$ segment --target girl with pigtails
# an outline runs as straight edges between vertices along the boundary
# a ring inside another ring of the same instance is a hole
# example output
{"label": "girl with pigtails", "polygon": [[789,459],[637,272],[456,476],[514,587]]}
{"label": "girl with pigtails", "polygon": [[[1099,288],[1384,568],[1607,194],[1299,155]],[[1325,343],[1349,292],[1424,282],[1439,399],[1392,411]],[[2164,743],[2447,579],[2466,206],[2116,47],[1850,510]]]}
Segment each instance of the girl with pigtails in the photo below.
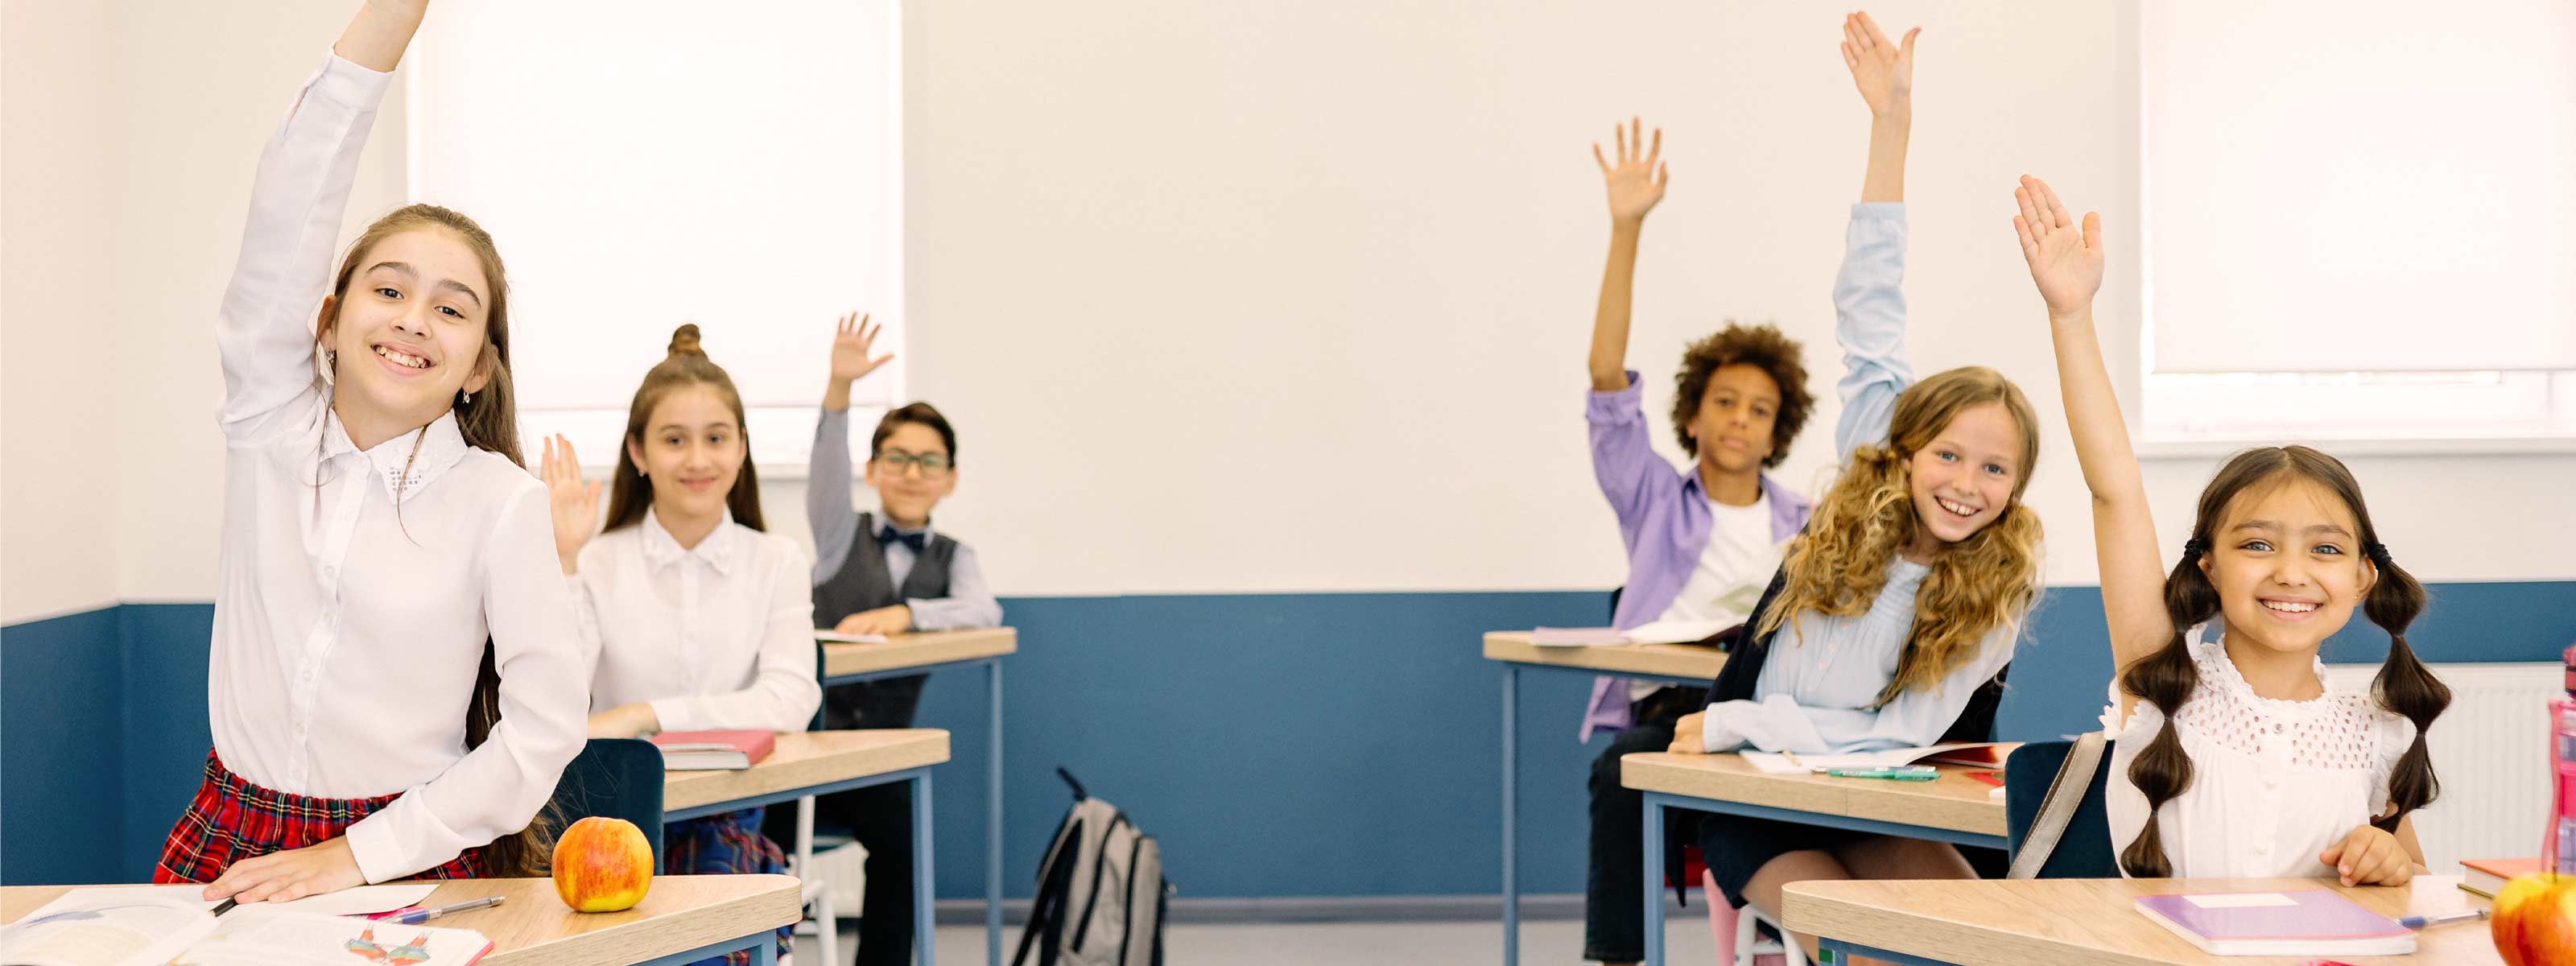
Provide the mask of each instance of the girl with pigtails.
{"label": "girl with pigtails", "polygon": [[[2093,509],[2102,593],[2116,670],[2103,726],[2114,742],[2106,800],[2110,830],[2124,874],[2137,877],[2336,877],[2345,885],[2401,885],[2425,870],[2410,815],[2439,794],[2422,734],[2450,701],[2450,691],[2415,657],[2404,632],[2426,603],[2424,591],[2380,540],[2355,479],[2338,459],[2306,446],[2264,447],[2236,454],[2205,487],[2181,558],[2165,571],[2141,477],[2099,349],[2090,306],[2104,272],[2098,213],[2074,222],[2047,184],[2026,176],[2016,190],[2018,238],[2048,312],[2069,422]],[[2348,623],[2356,606],[2392,640],[2368,694],[2329,689],[2318,654],[2324,640]]]}

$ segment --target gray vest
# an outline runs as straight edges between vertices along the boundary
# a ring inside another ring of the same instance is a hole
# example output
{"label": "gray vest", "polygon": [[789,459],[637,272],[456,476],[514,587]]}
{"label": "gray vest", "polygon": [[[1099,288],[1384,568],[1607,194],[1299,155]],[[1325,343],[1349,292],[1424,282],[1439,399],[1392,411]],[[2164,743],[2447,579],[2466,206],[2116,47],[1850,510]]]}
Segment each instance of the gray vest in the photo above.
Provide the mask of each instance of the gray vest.
{"label": "gray vest", "polygon": [[859,515],[851,548],[838,572],[813,588],[814,621],[818,628],[831,628],[853,613],[901,604],[909,599],[938,599],[948,597],[950,569],[958,544],[941,534],[932,533],[923,549],[918,553],[902,588],[893,585],[873,514]]}

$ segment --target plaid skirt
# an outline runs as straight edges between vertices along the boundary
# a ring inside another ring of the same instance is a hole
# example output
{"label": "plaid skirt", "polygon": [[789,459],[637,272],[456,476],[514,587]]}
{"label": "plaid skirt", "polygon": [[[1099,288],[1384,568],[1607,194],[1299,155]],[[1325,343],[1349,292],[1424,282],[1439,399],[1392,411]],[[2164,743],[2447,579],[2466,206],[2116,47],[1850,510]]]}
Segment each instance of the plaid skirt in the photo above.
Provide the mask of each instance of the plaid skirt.
{"label": "plaid skirt", "polygon": [[[713,875],[718,874],[784,874],[787,870],[786,854],[779,845],[760,833],[764,809],[758,807],[666,824],[664,831],[664,869],[667,874]],[[689,966],[744,966],[751,961],[749,950],[740,950],[723,956],[702,960]],[[779,957],[784,958],[791,950],[793,926],[777,929]]]}
{"label": "plaid skirt", "polygon": [[[345,834],[345,829],[393,802],[400,794],[360,799],[330,799],[284,793],[257,786],[225,769],[216,754],[210,749],[200,789],[169,834],[153,875],[155,883],[210,883],[237,861],[285,850],[311,846]],[[470,851],[446,863],[413,876],[420,879],[478,878],[484,875],[478,855]]]}

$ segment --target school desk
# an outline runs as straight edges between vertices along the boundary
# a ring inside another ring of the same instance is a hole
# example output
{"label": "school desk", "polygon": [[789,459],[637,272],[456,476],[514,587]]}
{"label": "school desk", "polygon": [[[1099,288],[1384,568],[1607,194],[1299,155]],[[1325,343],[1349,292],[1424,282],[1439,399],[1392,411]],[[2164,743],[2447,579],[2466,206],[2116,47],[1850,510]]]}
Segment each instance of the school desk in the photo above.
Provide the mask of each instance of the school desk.
{"label": "school desk", "polygon": [[[500,906],[437,918],[431,925],[476,930],[492,941],[495,950],[480,961],[481,966],[570,966],[609,963],[675,966],[737,950],[751,950],[754,964],[775,964],[776,929],[794,924],[801,916],[800,886],[796,878],[780,875],[656,876],[644,900],[629,910],[610,913],[576,913],[562,903],[549,878],[471,880],[442,883],[423,904],[442,905],[497,895],[507,897]],[[13,922],[76,886],[15,886],[0,888],[0,921]]]}
{"label": "school desk", "polygon": [[[2417,876],[2409,886],[2345,888],[2333,879],[2141,880],[1820,881],[1788,884],[1784,893],[1784,926],[1819,937],[1824,948],[1914,966],[2294,966],[2315,957],[2214,957],[2133,909],[2134,897],[2174,893],[2332,889],[2363,906],[2391,918],[2484,908],[2488,900],[2457,888],[2457,876]],[[2419,933],[2416,953],[2397,957],[2329,957],[2360,966],[2490,966],[2501,963],[2485,920],[2436,925]]]}
{"label": "school desk", "polygon": [[[1501,786],[1504,965],[1517,964],[1518,900],[1517,875],[1517,696],[1519,676],[1523,668],[1550,668],[1631,677],[1695,687],[1711,682],[1725,662],[1725,654],[1711,647],[1692,644],[1657,644],[1569,647],[1539,647],[1532,644],[1530,631],[1495,631],[1484,635],[1483,655],[1504,668],[1501,713],[1502,767]],[[1580,719],[1569,717],[1566,722],[1570,728]]]}
{"label": "school desk", "polygon": [[771,755],[747,769],[671,771],[665,772],[664,817],[666,823],[853,789],[897,782],[909,782],[913,812],[913,868],[915,928],[923,966],[929,966],[932,956],[927,937],[933,936],[933,904],[930,766],[949,760],[949,734],[940,729],[870,729],[782,733]]}
{"label": "school desk", "polygon": [[1993,787],[1965,776],[1976,768],[1940,766],[1940,777],[1930,782],[1764,773],[1735,753],[1700,755],[1646,752],[1624,755],[1621,764],[1622,785],[1642,792],[1646,963],[1663,962],[1664,810],[1670,808],[1743,816],[1998,849],[2006,848],[2005,801],[1990,794]]}
{"label": "school desk", "polygon": [[[1016,629],[1002,627],[894,635],[884,644],[822,642],[822,679],[826,686],[981,666],[985,671],[988,698],[987,801],[985,844],[986,915],[988,962],[1002,963],[1002,822],[1003,780],[1002,675],[1000,657],[1016,652]],[[930,890],[917,891],[919,908],[929,908]],[[927,823],[926,812],[917,807],[916,812]]]}

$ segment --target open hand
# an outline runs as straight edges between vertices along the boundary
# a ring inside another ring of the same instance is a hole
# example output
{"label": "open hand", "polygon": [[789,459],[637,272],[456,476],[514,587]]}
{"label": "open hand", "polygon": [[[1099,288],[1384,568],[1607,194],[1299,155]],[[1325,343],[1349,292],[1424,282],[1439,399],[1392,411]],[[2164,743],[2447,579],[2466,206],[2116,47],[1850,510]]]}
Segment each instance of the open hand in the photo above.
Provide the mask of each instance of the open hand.
{"label": "open hand", "polygon": [[241,904],[268,901],[285,902],[366,884],[345,835],[303,848],[285,850],[236,862],[203,890],[202,898],[209,901],[231,897]]}
{"label": "open hand", "polygon": [[882,332],[882,324],[871,328],[868,323],[870,317],[859,313],[851,313],[842,317],[837,325],[830,356],[831,378],[841,382],[855,381],[874,371],[893,358],[891,353],[882,356],[870,357],[873,339]]}
{"label": "open hand", "polygon": [[2395,836],[2372,825],[2364,824],[2354,829],[2344,841],[2323,851],[2318,861],[2335,868],[2343,885],[2407,885],[2417,870],[2413,859]]}
{"label": "open hand", "polygon": [[2033,278],[2052,317],[2065,317],[2088,308],[2103,280],[2104,261],[2098,212],[2085,213],[2079,230],[2051,188],[2041,180],[2025,175],[2013,194],[2021,212],[2012,219]]}
{"label": "open hand", "polygon": [[1866,12],[1856,12],[1846,16],[1843,26],[1844,39],[1840,50],[1857,88],[1875,116],[1910,107],[1911,76],[1914,65],[1914,43],[1922,28],[1909,30],[1899,44],[1891,42]]}
{"label": "open hand", "polygon": [[838,633],[855,635],[862,634],[894,635],[907,632],[911,628],[912,615],[907,604],[893,606],[858,612],[845,617],[835,628]]}
{"label": "open hand", "polygon": [[545,439],[539,475],[548,490],[556,546],[565,573],[574,573],[579,551],[596,531],[601,482],[584,480],[572,445],[566,437],[559,434]]}
{"label": "open hand", "polygon": [[1593,152],[1605,178],[1612,218],[1618,224],[1638,224],[1663,197],[1668,174],[1660,160],[1661,128],[1654,130],[1651,148],[1644,142],[1641,122],[1633,116],[1627,129],[1614,125],[1618,161],[1615,165],[1604,157],[1597,143],[1593,144]]}

